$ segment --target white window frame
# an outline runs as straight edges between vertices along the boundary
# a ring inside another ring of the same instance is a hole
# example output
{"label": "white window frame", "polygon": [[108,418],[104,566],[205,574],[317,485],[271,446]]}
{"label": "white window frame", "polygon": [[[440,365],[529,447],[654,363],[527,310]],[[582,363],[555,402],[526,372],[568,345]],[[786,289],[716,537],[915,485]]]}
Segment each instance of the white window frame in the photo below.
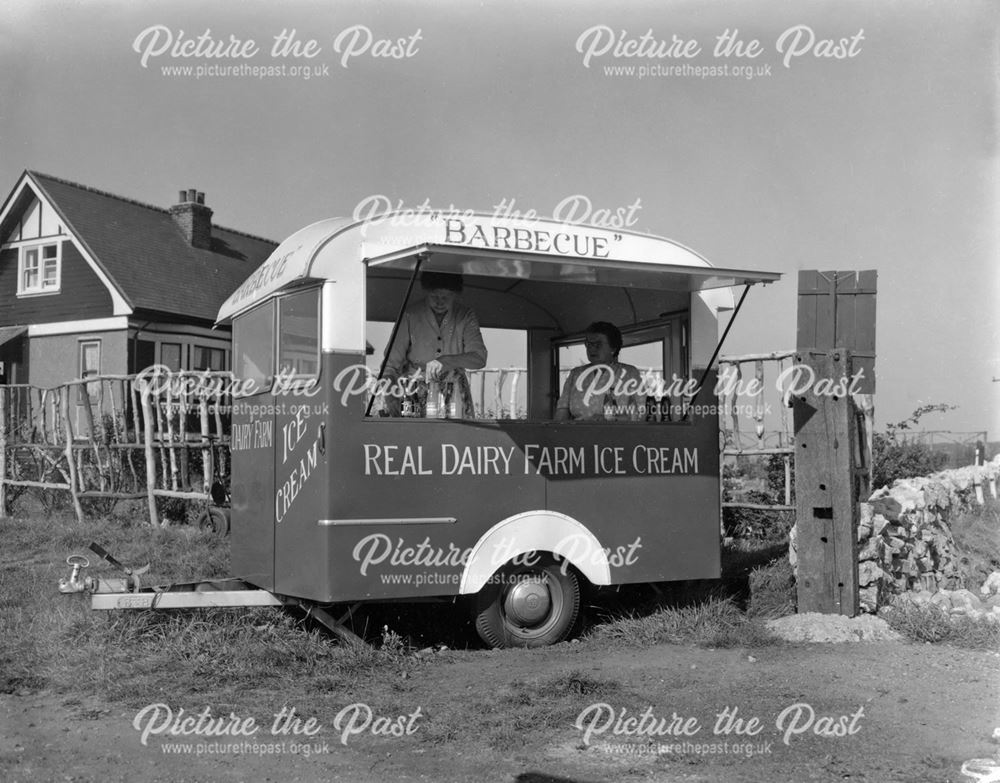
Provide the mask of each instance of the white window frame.
{"label": "white window frame", "polygon": [[[43,241],[22,245],[19,249],[18,274],[18,296],[32,296],[54,294],[61,292],[61,259],[62,241]],[[45,279],[46,260],[44,256],[47,247],[55,247],[55,282],[46,286]],[[27,254],[33,250],[37,252],[36,270],[37,282],[30,286],[26,284],[25,278],[27,270]]]}
{"label": "white window frame", "polygon": [[196,368],[196,357],[199,350],[204,351],[217,351],[221,354],[222,360],[222,369],[212,371],[224,371],[228,364],[225,349],[219,346],[215,346],[199,344],[193,344],[190,346],[191,358],[191,368],[196,371],[201,371]]}
{"label": "white window frame", "polygon": [[[88,338],[78,340],[78,365],[79,377],[85,381],[91,377],[100,376],[102,371],[103,348],[101,339],[97,338]],[[96,370],[86,370],[84,361],[87,349],[95,346],[97,354],[97,365]],[[89,382],[80,386],[78,396],[78,404],[82,404],[86,401],[83,392],[86,387],[89,396],[92,387],[97,391],[93,382]]]}

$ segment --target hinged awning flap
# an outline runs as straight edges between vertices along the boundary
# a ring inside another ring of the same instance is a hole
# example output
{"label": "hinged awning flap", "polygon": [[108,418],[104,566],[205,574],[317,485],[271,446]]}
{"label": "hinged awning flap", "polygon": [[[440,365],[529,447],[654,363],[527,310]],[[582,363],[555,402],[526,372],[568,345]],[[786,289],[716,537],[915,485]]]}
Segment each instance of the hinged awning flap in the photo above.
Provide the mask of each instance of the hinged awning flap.
{"label": "hinged awning flap", "polygon": [[575,283],[692,292],[775,281],[781,278],[780,273],[680,264],[660,263],[655,261],[573,257],[526,253],[480,248],[475,249],[437,244],[427,244],[367,259],[368,266],[412,270],[419,255],[424,255],[423,270],[538,281]]}
{"label": "hinged awning flap", "polygon": [[438,213],[418,220],[394,214],[364,220],[332,219],[310,225],[285,240],[261,266],[222,305],[217,319],[222,322],[304,279],[329,280],[351,279],[357,272],[349,267],[359,263],[403,270],[412,269],[419,254],[424,257],[423,269],[520,280],[585,283],[617,287],[692,292],[777,281],[780,273],[714,267],[697,253],[670,239],[625,231],[546,220],[512,219],[464,212],[460,218]]}

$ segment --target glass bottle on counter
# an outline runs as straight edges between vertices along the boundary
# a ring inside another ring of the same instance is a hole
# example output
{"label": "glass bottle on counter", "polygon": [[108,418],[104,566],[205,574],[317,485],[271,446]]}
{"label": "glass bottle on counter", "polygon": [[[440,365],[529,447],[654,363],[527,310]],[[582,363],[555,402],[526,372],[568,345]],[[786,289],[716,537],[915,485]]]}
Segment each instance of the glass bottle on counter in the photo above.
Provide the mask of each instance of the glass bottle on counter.
{"label": "glass bottle on counter", "polygon": [[443,401],[439,381],[433,380],[428,382],[427,390],[426,413],[426,418],[444,418],[446,415],[446,410]]}

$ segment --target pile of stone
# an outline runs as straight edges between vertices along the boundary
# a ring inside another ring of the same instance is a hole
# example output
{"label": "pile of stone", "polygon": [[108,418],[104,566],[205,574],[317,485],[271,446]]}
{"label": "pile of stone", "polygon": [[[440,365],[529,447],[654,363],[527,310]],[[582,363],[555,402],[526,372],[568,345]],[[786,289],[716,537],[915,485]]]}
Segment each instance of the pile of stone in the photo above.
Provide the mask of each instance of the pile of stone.
{"label": "pile of stone", "polygon": [[[997,478],[1000,474],[1000,455],[990,463],[940,472],[927,477],[900,480],[875,492],[861,507],[858,536],[860,603],[864,611],[875,612],[891,600],[891,596],[913,591],[931,595],[943,591],[959,591],[965,586],[960,583],[953,537],[948,523],[956,514],[983,502],[983,487],[987,485],[995,498]],[[956,606],[964,606],[967,602],[965,597],[958,597]],[[943,594],[938,603],[943,607],[948,596]]]}
{"label": "pile of stone", "polygon": [[909,604],[917,606],[931,605],[954,617],[965,616],[975,619],[983,619],[1000,623],[1000,572],[993,572],[986,584],[983,585],[978,596],[968,589],[940,590],[933,592],[928,590],[910,591],[894,597],[893,607]]}
{"label": "pile of stone", "polygon": [[766,625],[777,637],[794,642],[846,642],[897,641],[901,639],[901,635],[892,629],[884,619],[868,614],[850,618],[840,615],[809,612],[787,616],[766,621]]}

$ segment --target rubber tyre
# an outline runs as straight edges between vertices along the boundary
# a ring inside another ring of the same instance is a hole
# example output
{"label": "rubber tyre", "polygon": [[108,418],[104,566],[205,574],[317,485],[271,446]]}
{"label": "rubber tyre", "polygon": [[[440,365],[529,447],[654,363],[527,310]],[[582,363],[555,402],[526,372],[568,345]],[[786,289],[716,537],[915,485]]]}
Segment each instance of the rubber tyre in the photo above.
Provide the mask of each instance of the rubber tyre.
{"label": "rubber tyre", "polygon": [[[564,571],[560,564],[550,558],[531,565],[509,565],[500,570],[492,581],[477,596],[475,608],[475,624],[477,632],[484,642],[494,648],[515,647],[543,647],[565,640],[574,628],[579,614],[581,593],[579,580],[573,569],[567,567]],[[529,619],[518,617],[514,603],[520,594],[522,607],[526,605],[524,598],[525,593],[529,599],[542,597],[541,605],[545,608],[542,616]],[[547,608],[543,596],[548,596]]]}
{"label": "rubber tyre", "polygon": [[228,536],[230,528],[230,523],[228,515],[221,509],[217,508],[210,508],[201,512],[197,521],[198,528],[202,531],[216,534],[222,536]]}

